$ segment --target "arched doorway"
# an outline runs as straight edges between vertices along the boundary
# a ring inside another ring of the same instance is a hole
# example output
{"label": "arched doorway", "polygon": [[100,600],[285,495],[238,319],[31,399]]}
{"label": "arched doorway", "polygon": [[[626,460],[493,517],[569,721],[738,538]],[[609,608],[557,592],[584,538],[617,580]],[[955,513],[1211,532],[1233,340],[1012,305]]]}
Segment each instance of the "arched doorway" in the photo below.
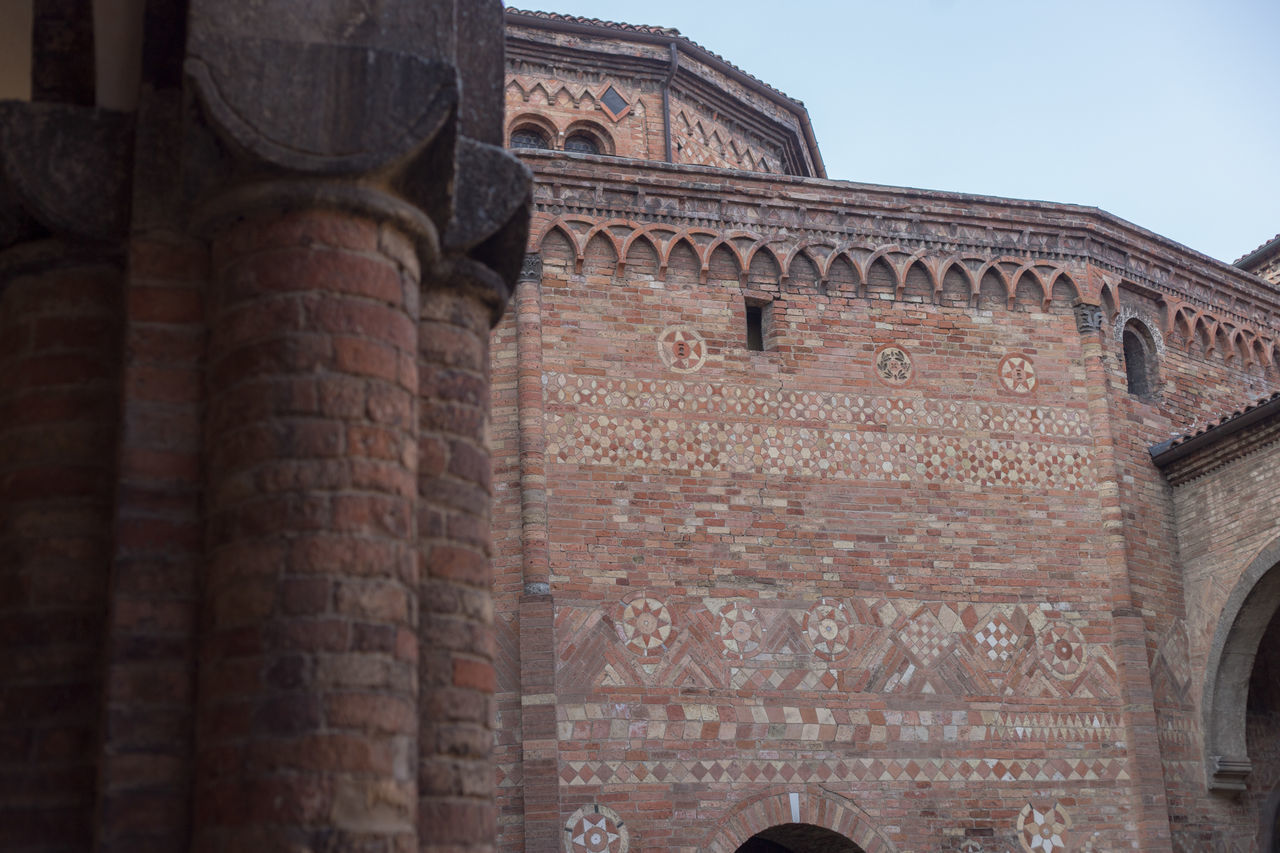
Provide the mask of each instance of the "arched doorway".
{"label": "arched doorway", "polygon": [[752,793],[732,806],[709,831],[697,848],[702,853],[897,853],[893,841],[877,829],[873,818],[853,802],[819,786],[787,787],[776,786]]}
{"label": "arched doorway", "polygon": [[1280,740],[1280,610],[1276,610],[1264,634],[1255,657],[1250,681],[1246,714],[1246,745],[1251,771],[1246,783],[1246,799],[1255,808],[1259,824],[1257,848],[1261,853],[1280,853]]}
{"label": "arched doorway", "polygon": [[839,833],[810,824],[788,823],[770,828],[754,835],[738,848],[736,853],[864,853],[861,847]]}
{"label": "arched doorway", "polygon": [[1269,675],[1278,669],[1277,659],[1280,655],[1280,629],[1275,626],[1280,605],[1280,539],[1263,549],[1244,573],[1225,604],[1210,649],[1204,692],[1204,728],[1208,787],[1214,790],[1241,792],[1247,790],[1253,769],[1247,738],[1253,716],[1277,713],[1275,691]]}

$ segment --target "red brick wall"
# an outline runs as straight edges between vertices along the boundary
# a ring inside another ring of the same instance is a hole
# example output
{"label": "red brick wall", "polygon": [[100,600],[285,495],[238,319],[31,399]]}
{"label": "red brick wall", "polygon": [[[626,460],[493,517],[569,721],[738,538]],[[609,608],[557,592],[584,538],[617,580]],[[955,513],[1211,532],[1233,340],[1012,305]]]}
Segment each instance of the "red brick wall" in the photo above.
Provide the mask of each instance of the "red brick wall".
{"label": "red brick wall", "polygon": [[[1218,834],[1253,841],[1261,818],[1256,810],[1275,785],[1277,774],[1275,751],[1262,735],[1274,725],[1274,713],[1261,713],[1249,723],[1250,757],[1257,761],[1245,796],[1239,804],[1228,796],[1204,794],[1204,738],[1200,728],[1206,669],[1210,665],[1212,644],[1223,617],[1223,607],[1260,550],[1280,536],[1280,497],[1275,493],[1273,472],[1280,461],[1280,446],[1270,445],[1173,489],[1185,596],[1185,640],[1177,639],[1170,650],[1162,651],[1173,686],[1181,686],[1178,677],[1189,671],[1182,702],[1171,706],[1161,724],[1180,741],[1168,754],[1167,770],[1171,792],[1185,802],[1187,850]],[[1259,652],[1263,666],[1274,667],[1274,632]],[[1171,653],[1181,650],[1186,659],[1187,664]]]}
{"label": "red brick wall", "polygon": [[[631,850],[698,849],[730,814],[765,785],[832,791],[875,837],[910,850],[973,843],[1008,847],[1055,804],[1069,817],[1072,847],[1168,849],[1165,783],[1187,760],[1178,750],[1193,723],[1162,662],[1179,650],[1183,599],[1169,491],[1146,451],[1151,444],[1266,387],[1269,365],[1186,348],[1163,311],[1081,250],[1075,257],[993,247],[976,260],[911,243],[933,226],[903,225],[901,242],[840,233],[822,205],[845,203],[864,224],[880,202],[860,189],[812,182],[715,184],[708,172],[633,169],[619,182],[543,158],[534,244],[543,259],[540,322],[551,592],[554,597],[560,822],[607,819],[625,824]],[[1158,388],[1149,402],[1127,393],[1119,332],[1135,316],[1158,338]],[[495,335],[495,448],[519,447],[511,422],[515,334]],[[519,532],[498,528],[499,610],[515,642],[528,642],[516,618]],[[519,849],[522,771],[514,741],[499,764],[499,801],[510,828],[501,843]],[[1058,210],[992,210],[976,199],[958,215],[1008,226],[1034,218],[1046,232]],[[519,475],[499,451],[498,517],[517,517]],[[1078,296],[1107,306],[1101,331],[1081,336],[1070,305]],[[744,301],[764,305],[766,351],[746,350]],[[907,352],[912,372],[902,385],[875,369],[886,346]],[[1177,838],[1202,791],[1170,788]],[[892,201],[943,218],[958,209],[925,192]],[[703,209],[757,217],[753,227],[697,218]],[[638,184],[648,212],[626,221]],[[519,713],[499,682],[504,724]],[[757,188],[774,194],[754,209]]]}

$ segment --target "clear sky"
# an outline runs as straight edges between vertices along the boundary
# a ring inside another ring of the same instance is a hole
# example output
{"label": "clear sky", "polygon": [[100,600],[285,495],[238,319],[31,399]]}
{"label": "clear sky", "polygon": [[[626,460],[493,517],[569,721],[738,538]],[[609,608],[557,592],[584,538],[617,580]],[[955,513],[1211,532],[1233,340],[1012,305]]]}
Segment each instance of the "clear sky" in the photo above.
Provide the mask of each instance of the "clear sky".
{"label": "clear sky", "polygon": [[807,105],[830,178],[1093,205],[1217,258],[1230,262],[1280,232],[1280,0],[733,0],[522,0],[510,6],[680,29],[680,33]]}

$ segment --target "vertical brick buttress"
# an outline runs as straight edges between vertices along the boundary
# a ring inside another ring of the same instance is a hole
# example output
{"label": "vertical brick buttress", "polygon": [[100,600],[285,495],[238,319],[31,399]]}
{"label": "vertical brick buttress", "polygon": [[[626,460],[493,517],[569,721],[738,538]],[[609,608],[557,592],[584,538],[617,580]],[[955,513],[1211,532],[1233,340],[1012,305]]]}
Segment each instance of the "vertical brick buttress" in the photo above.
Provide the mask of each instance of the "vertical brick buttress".
{"label": "vertical brick buttress", "polygon": [[515,304],[518,335],[518,367],[519,445],[521,480],[521,534],[523,589],[519,604],[520,662],[522,700],[521,719],[522,783],[525,851],[553,849],[559,845],[561,834],[555,692],[554,602],[550,590],[544,414],[542,374],[541,260],[530,258],[518,285]]}
{"label": "vertical brick buttress", "polygon": [[1086,333],[1081,345],[1087,380],[1089,413],[1094,433],[1106,558],[1111,580],[1112,643],[1128,735],[1128,752],[1133,782],[1134,836],[1141,850],[1169,850],[1170,830],[1146,642],[1146,632],[1141,612],[1135,607],[1131,590],[1129,561],[1124,533],[1124,509],[1121,504],[1120,473],[1109,398],[1110,386],[1103,364],[1103,351],[1096,332]]}

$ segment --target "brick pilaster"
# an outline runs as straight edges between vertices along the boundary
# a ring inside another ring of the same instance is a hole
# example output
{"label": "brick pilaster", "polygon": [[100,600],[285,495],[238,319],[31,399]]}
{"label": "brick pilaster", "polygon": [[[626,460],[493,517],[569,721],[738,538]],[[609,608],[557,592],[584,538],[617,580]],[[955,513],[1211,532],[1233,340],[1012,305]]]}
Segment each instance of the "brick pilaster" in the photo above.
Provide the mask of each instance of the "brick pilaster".
{"label": "brick pilaster", "polygon": [[1111,581],[1112,644],[1128,736],[1126,744],[1131,771],[1131,795],[1134,811],[1134,837],[1140,850],[1163,851],[1171,848],[1171,835],[1146,642],[1146,628],[1141,612],[1135,607],[1130,586],[1129,563],[1124,528],[1124,509],[1121,503],[1120,472],[1113,426],[1115,416],[1110,403],[1110,382],[1104,365],[1100,334],[1105,327],[1101,313],[1095,306],[1079,305],[1077,311],[1085,371],[1089,413],[1097,463],[1097,480],[1102,513],[1102,532],[1105,538],[1105,557]]}
{"label": "brick pilaster", "polygon": [[528,852],[555,849],[561,837],[555,691],[554,600],[550,590],[545,452],[545,419],[542,380],[541,259],[528,257],[517,288],[515,306],[518,336],[518,384],[523,590],[519,603],[521,698],[522,785],[525,847]]}

